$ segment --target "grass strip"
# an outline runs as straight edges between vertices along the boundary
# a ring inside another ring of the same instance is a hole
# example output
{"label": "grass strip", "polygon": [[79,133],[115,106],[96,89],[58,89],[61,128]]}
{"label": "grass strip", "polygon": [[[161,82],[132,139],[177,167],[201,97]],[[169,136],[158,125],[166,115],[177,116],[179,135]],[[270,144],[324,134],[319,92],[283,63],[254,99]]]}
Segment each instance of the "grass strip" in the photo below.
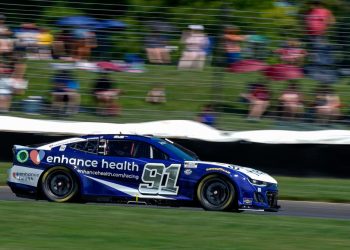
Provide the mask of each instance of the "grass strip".
{"label": "grass strip", "polygon": [[10,202],[0,201],[0,249],[142,249],[287,249],[347,249],[350,244],[349,231],[350,221],[322,219],[275,216],[267,214],[260,215],[198,211],[178,209],[158,209],[142,207],[126,207],[98,205],[74,204],[62,204],[42,202]]}
{"label": "grass strip", "polygon": [[280,197],[281,199],[290,200],[299,200],[316,201],[339,202],[350,202],[350,179],[330,178],[316,178],[294,177],[281,177],[275,177],[279,183]]}

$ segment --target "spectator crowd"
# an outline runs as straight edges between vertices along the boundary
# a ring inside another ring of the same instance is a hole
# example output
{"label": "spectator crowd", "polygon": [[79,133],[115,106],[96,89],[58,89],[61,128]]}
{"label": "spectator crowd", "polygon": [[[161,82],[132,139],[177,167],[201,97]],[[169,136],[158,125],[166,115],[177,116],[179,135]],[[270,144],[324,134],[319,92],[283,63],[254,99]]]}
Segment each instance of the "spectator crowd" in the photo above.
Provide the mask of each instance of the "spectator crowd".
{"label": "spectator crowd", "polygon": [[[257,71],[261,74],[261,81],[247,83],[246,90],[240,96],[242,102],[248,104],[247,119],[255,122],[268,113],[274,113],[282,120],[287,121],[312,117],[325,123],[342,118],[341,108],[343,103],[331,84],[337,82],[337,74],[334,68],[335,59],[332,50],[332,46],[328,38],[329,29],[337,22],[331,11],[324,7],[321,1],[310,1],[309,9],[304,18],[304,35],[286,37],[278,48],[272,51],[276,58],[275,63],[268,63],[262,53],[266,48],[267,38],[255,33],[246,34],[236,25],[225,25],[219,38],[209,36],[204,25],[190,24],[178,39],[178,46],[170,46],[171,42],[166,33],[172,28],[164,22],[154,22],[149,25],[150,32],[144,36],[144,44],[145,60],[151,64],[174,64],[173,54],[179,54],[177,70],[203,70],[206,64],[210,64],[217,55],[215,48],[219,47],[224,59],[225,68],[234,74]],[[116,61],[111,58],[111,50],[113,46],[109,37],[118,30],[112,25],[104,29],[92,28],[88,25],[67,26],[62,24],[55,33],[46,27],[40,27],[33,23],[23,23],[19,27],[10,29],[6,22],[6,15],[0,15],[0,113],[10,112],[13,96],[24,96],[29,83],[26,79],[27,60],[47,60],[55,72],[51,78],[52,90],[50,96],[46,97],[49,101],[49,110],[55,114],[73,115],[79,113],[81,105],[80,84],[71,67],[98,72],[90,93],[96,105],[96,114],[104,116],[116,116],[121,114],[122,109],[118,101],[124,90],[119,89],[110,72],[144,72],[142,56],[134,54],[127,55],[124,61]],[[155,80],[155,84],[145,93],[145,102],[159,105],[166,103],[166,84]],[[214,103],[203,104],[196,120],[215,127],[217,117]],[[306,76],[318,81],[318,87],[314,91],[314,100],[310,101],[304,97],[300,80]],[[272,81],[286,81],[287,85],[274,100],[270,85]]]}

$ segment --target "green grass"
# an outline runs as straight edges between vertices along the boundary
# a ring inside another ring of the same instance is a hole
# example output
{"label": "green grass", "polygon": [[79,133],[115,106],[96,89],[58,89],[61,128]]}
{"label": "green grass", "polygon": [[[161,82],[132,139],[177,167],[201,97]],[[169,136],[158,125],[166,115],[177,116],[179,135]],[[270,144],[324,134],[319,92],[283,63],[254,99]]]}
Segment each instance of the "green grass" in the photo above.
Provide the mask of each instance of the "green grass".
{"label": "green grass", "polygon": [[140,207],[122,207],[98,205],[74,204],[62,204],[35,202],[10,202],[0,201],[0,249],[142,249],[254,249],[348,249],[350,242],[349,233],[350,221],[275,216],[266,214],[255,215],[231,213],[196,211],[181,209],[159,209]]}
{"label": "green grass", "polygon": [[[247,121],[244,113],[248,109],[247,105],[239,102],[239,95],[246,90],[247,83],[258,81],[262,76],[257,73],[236,74],[225,72],[223,68],[207,67],[202,72],[190,71],[178,71],[175,66],[153,65],[146,65],[146,71],[142,73],[112,73],[111,76],[124,92],[120,99],[120,103],[123,109],[122,115],[118,117],[109,117],[103,120],[107,122],[116,122],[120,123],[148,121],[166,119],[194,119],[199,111],[201,106],[213,100],[217,100],[227,108],[219,115],[218,124],[218,129],[231,130],[263,129],[274,128],[285,128],[301,130],[310,129],[320,129],[312,124],[289,123],[281,125],[273,119],[266,118],[254,123]],[[52,87],[50,80],[54,72],[49,65],[50,61],[28,61],[28,67],[26,77],[29,81],[29,88],[26,92],[25,96],[34,95],[42,96],[50,103],[50,91]],[[97,74],[81,70],[75,70],[75,74],[80,81],[83,107],[96,106],[90,92]],[[166,104],[158,105],[149,104],[144,101],[148,90],[159,84],[165,87],[168,100]],[[348,78],[343,78],[335,87],[340,96],[344,105],[343,112],[348,113],[348,103],[350,103],[350,87]],[[317,82],[306,78],[300,81],[301,89],[305,94],[305,99],[310,103],[315,99],[314,93]],[[102,119],[94,115],[92,110],[82,108],[82,113],[69,117],[65,117],[61,119],[67,119],[87,121],[98,121]],[[286,86],[286,82],[271,82],[270,87],[272,91],[273,104],[275,104],[281,92]],[[47,119],[56,118],[48,115],[41,115],[34,118]],[[20,112],[12,112],[13,115],[22,116],[27,116]],[[347,126],[335,124],[335,128],[347,128]],[[14,99],[19,102],[24,96],[19,96]],[[213,87],[216,83],[221,83],[221,87]],[[219,72],[220,78],[213,72]]]}
{"label": "green grass", "polygon": [[7,168],[8,170],[11,166],[11,163],[9,162],[0,162],[0,186],[5,185],[7,180]]}
{"label": "green grass", "polygon": [[[350,179],[322,178],[306,178],[286,177],[278,176],[275,178],[279,181],[280,199],[293,200],[323,201],[334,202],[350,202]],[[6,185],[7,175],[7,170],[11,165],[11,163],[0,163],[0,185]]]}
{"label": "green grass", "polygon": [[350,202],[350,179],[321,178],[306,178],[284,177],[276,177],[279,183],[280,195],[282,199],[291,200],[299,200],[318,201],[341,202]]}

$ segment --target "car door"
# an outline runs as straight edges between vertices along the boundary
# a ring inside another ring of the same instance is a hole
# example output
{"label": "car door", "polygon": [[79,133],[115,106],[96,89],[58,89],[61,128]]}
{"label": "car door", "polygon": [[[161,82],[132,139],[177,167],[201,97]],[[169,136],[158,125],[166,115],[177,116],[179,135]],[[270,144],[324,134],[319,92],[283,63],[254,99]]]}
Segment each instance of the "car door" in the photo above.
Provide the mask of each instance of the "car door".
{"label": "car door", "polygon": [[[161,198],[164,196],[172,196],[177,195],[179,188],[178,183],[178,179],[180,172],[181,164],[173,161],[163,152],[147,142],[127,139],[101,139],[99,147],[99,170],[104,173],[104,172],[118,184],[124,185],[120,190],[133,196],[137,196],[144,198]],[[133,188],[132,189],[124,188],[126,187]]]}
{"label": "car door", "polygon": [[135,156],[140,159],[147,163],[143,165],[142,174],[139,183],[139,191],[142,195],[146,196],[148,195],[152,196],[156,195],[163,196],[177,196],[179,189],[178,181],[180,173],[181,167],[181,163],[170,159],[168,155],[153,145],[143,142],[139,145],[140,149],[137,150]]}
{"label": "car door", "polygon": [[126,185],[132,188],[137,188],[139,180],[141,177],[142,169],[146,162],[141,159],[138,159],[133,156],[135,148],[138,142],[133,140],[123,139],[101,139],[99,146],[99,170],[107,176],[114,181],[119,184]]}

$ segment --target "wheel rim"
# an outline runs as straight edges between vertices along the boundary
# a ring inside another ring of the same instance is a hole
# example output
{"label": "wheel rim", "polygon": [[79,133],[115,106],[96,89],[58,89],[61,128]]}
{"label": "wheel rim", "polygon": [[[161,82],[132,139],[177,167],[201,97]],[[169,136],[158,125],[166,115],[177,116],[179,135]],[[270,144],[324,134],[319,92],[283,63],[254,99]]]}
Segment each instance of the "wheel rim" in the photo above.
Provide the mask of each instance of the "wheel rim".
{"label": "wheel rim", "polygon": [[71,194],[73,190],[73,181],[70,175],[60,171],[59,171],[52,173],[49,177],[47,182],[49,191],[55,196],[59,198],[63,198]]}
{"label": "wheel rim", "polygon": [[207,201],[207,202],[216,207],[217,207],[221,206],[225,204],[229,198],[230,192],[229,188],[226,182],[219,180],[215,180],[208,182],[204,187],[204,197]]}

